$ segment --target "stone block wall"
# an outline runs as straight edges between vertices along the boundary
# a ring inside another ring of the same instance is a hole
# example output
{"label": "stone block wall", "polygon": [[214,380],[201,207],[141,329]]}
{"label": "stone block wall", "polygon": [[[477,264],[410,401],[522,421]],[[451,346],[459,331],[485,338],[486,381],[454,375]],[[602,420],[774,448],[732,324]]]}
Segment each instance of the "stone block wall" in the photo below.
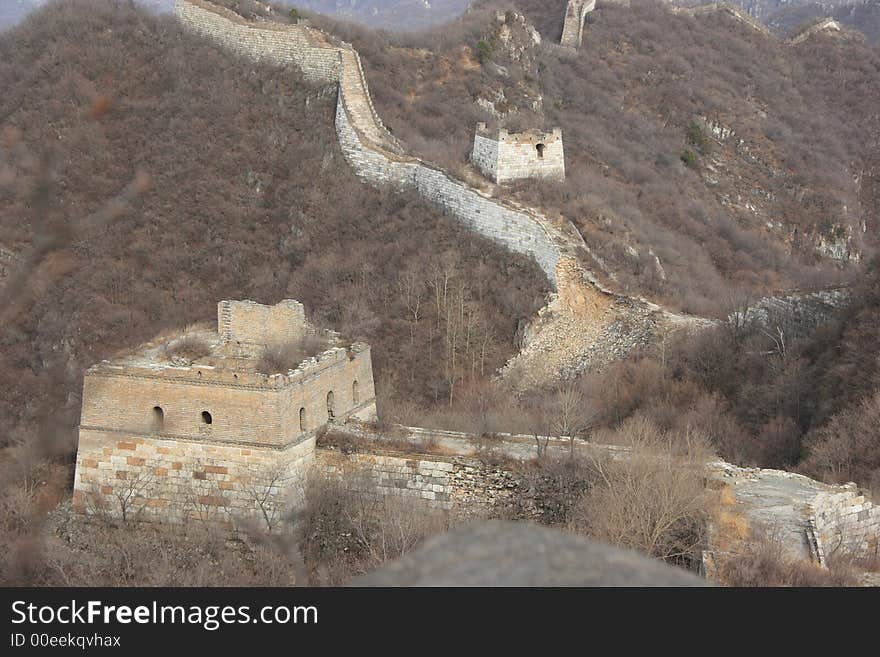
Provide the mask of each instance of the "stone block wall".
{"label": "stone block wall", "polygon": [[863,554],[880,555],[880,506],[874,504],[855,491],[819,493],[811,502],[812,520],[821,555],[826,559],[836,553]]}
{"label": "stone block wall", "polygon": [[497,140],[481,134],[477,131],[474,137],[474,142],[470,158],[472,163],[489,178],[496,180],[496,174],[498,170],[498,160],[499,152]]}
{"label": "stone block wall", "polygon": [[304,481],[314,461],[314,436],[284,448],[224,444],[165,438],[83,428],[80,432],[73,498],[74,509],[87,514],[99,514],[128,521],[155,521],[175,523],[198,521],[227,525],[249,520],[269,529],[289,509],[302,504]]}
{"label": "stone block wall", "polygon": [[380,453],[355,453],[346,455],[335,449],[319,448],[316,452],[315,468],[320,475],[345,482],[359,492],[368,495],[398,495],[424,503],[430,507],[450,511],[455,518],[497,517],[514,495],[518,486],[518,481],[514,474],[500,468],[488,466],[475,459],[424,454]]}

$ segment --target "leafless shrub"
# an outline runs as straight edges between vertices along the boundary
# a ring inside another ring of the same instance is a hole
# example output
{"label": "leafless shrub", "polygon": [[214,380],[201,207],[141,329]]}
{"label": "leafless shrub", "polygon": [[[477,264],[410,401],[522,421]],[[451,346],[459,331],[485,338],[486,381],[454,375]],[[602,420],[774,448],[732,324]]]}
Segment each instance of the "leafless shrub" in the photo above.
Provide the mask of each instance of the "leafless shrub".
{"label": "leafless shrub", "polygon": [[268,345],[262,351],[256,365],[257,371],[267,374],[284,373],[294,369],[307,358],[314,356],[327,348],[327,341],[320,336],[308,334],[293,342]]}
{"label": "leafless shrub", "polygon": [[369,489],[370,482],[355,475],[342,480],[314,477],[307,488],[307,506],[298,516],[299,531],[304,553],[315,581],[330,584],[343,584],[353,576],[373,569],[408,552],[429,536],[447,529],[448,519],[445,513],[428,508],[422,501],[393,494],[380,494]]}
{"label": "leafless shrub", "polygon": [[163,351],[166,358],[170,360],[181,359],[192,362],[210,355],[211,351],[210,345],[202,338],[192,335],[187,335],[171,342],[165,346]]}
{"label": "leafless shrub", "polygon": [[779,537],[771,533],[764,532],[757,535],[745,552],[728,558],[722,563],[719,572],[719,581],[727,586],[740,587],[777,587],[781,586],[804,587],[833,586],[852,586],[858,583],[856,575],[850,564],[841,561],[831,562],[826,570],[809,561],[796,558],[787,554]]}
{"label": "leafless shrub", "polygon": [[662,559],[686,563],[694,562],[704,544],[709,500],[705,485],[705,464],[710,453],[704,441],[692,435],[676,436],[662,433],[647,419],[636,417],[624,423],[619,430],[630,451],[625,457],[615,458],[594,454],[590,460],[595,480],[573,511],[571,525],[573,529],[619,546],[636,549]]}

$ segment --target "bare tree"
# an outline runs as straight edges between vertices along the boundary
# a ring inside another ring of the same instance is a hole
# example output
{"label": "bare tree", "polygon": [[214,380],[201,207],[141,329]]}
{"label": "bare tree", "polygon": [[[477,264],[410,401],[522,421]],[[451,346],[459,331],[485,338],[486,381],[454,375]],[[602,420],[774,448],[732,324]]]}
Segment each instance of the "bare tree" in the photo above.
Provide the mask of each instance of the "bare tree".
{"label": "bare tree", "polygon": [[285,474],[285,470],[280,465],[263,470],[259,475],[246,478],[243,482],[243,491],[254,504],[265,524],[265,530],[270,532],[274,531],[282,517],[282,512],[284,507],[282,485]]}
{"label": "bare tree", "polygon": [[154,479],[152,473],[145,470],[140,469],[136,471],[127,471],[124,479],[117,479],[113,486],[111,495],[115,500],[119,510],[121,519],[123,523],[131,519],[137,519],[146,507],[149,501],[144,495],[152,484]]}
{"label": "bare tree", "polygon": [[550,399],[549,406],[549,424],[554,435],[569,438],[570,448],[570,455],[574,455],[575,438],[582,438],[592,425],[596,415],[596,409],[584,394],[580,386],[576,383],[569,383],[558,387]]}
{"label": "bare tree", "polygon": [[578,530],[613,544],[640,550],[656,557],[678,561],[693,558],[705,540],[705,522],[708,509],[708,494],[704,485],[705,465],[709,452],[703,441],[692,435],[671,436],[660,431],[648,419],[638,416],[625,422],[619,430],[621,437],[630,448],[629,456],[622,458],[596,453],[590,453],[590,461],[597,478],[574,510],[572,525]]}

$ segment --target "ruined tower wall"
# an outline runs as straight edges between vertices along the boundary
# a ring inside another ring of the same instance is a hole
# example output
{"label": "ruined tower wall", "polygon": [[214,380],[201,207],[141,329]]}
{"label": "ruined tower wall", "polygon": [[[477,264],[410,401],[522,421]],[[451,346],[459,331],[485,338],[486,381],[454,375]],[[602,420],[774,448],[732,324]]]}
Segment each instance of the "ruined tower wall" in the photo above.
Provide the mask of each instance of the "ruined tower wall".
{"label": "ruined tower wall", "polygon": [[[328,421],[328,395],[332,392],[334,416],[338,421],[353,415],[365,419],[375,412],[375,395],[369,347],[359,343],[351,349],[336,348],[311,359],[289,374],[267,376],[255,373],[232,373],[199,366],[185,367],[124,366],[100,365],[87,371],[84,380],[81,426],[90,429],[124,432],[133,435],[163,435],[171,438],[251,445],[283,446],[302,440],[302,436]],[[156,407],[161,408],[161,423],[156,424]],[[300,429],[300,409],[304,410],[304,428]],[[204,422],[203,411],[210,414],[210,424]]]}
{"label": "ruined tower wall", "polygon": [[[101,364],[86,372],[74,489],[79,510],[120,517],[129,501],[141,518],[179,522],[211,511],[211,521],[227,522],[263,511],[266,504],[278,509],[300,501],[308,469],[313,461],[316,431],[330,421],[342,421],[352,416],[364,420],[376,419],[376,406],[369,347],[358,342],[349,349],[335,348],[318,355],[288,374],[267,376],[252,372],[235,372],[198,366],[182,367]],[[204,422],[202,412],[210,412],[211,423]],[[158,423],[155,407],[163,409]]]}
{"label": "ruined tower wall", "polygon": [[[195,379],[198,371],[204,372],[203,381],[154,377],[146,370],[119,368],[116,374],[111,371],[87,372],[84,381],[81,426],[101,430],[120,430],[133,435],[149,435],[156,432],[175,438],[247,444],[286,444],[294,439],[296,435],[286,435],[281,412],[281,391],[259,386],[211,381],[211,370],[192,370]],[[162,409],[162,425],[159,429],[155,422],[154,406]],[[211,414],[211,424],[206,424],[201,416],[204,411]]]}
{"label": "ruined tower wall", "polygon": [[231,341],[249,344],[265,345],[295,342],[309,332],[303,305],[293,300],[286,300],[273,306],[269,306],[249,301],[233,301],[225,300],[218,303],[218,333],[224,342]]}
{"label": "ruined tower wall", "polygon": [[497,174],[499,163],[499,146],[497,140],[477,133],[475,134],[473,148],[471,154],[471,162],[486,175],[497,182]]}

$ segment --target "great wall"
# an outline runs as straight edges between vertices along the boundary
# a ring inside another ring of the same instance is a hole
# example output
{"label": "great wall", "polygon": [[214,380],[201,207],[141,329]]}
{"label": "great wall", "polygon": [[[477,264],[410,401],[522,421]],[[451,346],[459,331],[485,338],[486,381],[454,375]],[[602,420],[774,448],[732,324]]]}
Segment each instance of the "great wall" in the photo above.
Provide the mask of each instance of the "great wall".
{"label": "great wall", "polygon": [[[219,302],[216,334],[207,330],[212,349],[207,361],[164,362],[155,344],[120,362],[97,364],[86,375],[73,503],[86,512],[131,513],[165,521],[186,522],[194,518],[234,525],[245,518],[271,525],[288,507],[300,503],[309,472],[343,480],[364,495],[402,494],[462,518],[499,516],[518,498],[520,518],[540,515],[540,501],[524,497],[517,464],[540,455],[535,436],[496,435],[490,439],[456,432],[400,427],[390,431],[337,425],[349,417],[369,421],[376,413],[368,345],[328,348],[290,372],[266,376],[253,371],[254,350],[278,340],[298,339],[309,330],[301,304],[288,300],[270,308],[249,302]],[[353,47],[308,26],[251,22],[202,0],[179,0],[175,10],[184,25],[256,60],[296,64],[310,82],[337,85],[336,130],[342,152],[358,176],[372,184],[414,189],[478,232],[536,260],[556,290],[532,324],[525,349],[504,368],[509,382],[526,388],[624,355],[632,346],[649,342],[660,326],[692,326],[701,320],[673,315],[644,300],[625,297],[606,288],[582,263],[592,255],[572,225],[496,197],[416,158],[406,156],[400,143],[383,127],[370,99],[360,61]],[[732,516],[752,527],[781,531],[785,550],[823,565],[838,551],[877,552],[880,532],[880,508],[859,494],[854,485],[834,486],[782,471],[741,468],[722,462],[707,463],[710,486],[729,493],[713,517],[704,562],[708,575],[724,555],[742,548],[723,529]],[[627,448],[545,437],[549,453],[572,449],[628,459]],[[316,438],[330,423],[337,428],[320,446]],[[837,301],[826,294],[819,300],[826,305]],[[773,303],[755,312],[772,313]]]}
{"label": "great wall", "polygon": [[403,152],[401,144],[386,130],[373,106],[358,53],[350,45],[325,32],[303,24],[285,25],[269,21],[251,22],[231,11],[202,0],[178,0],[174,11],[184,26],[243,56],[276,64],[294,64],[312,83],[334,85],[338,91],[335,123],[339,146],[356,175],[368,183],[412,190],[444,209],[468,227],[511,250],[532,257],[545,274],[555,291],[525,333],[522,349],[503,370],[502,376],[516,372],[514,385],[521,388],[541,384],[603,364],[649,342],[660,326],[680,327],[705,325],[705,320],[670,313],[644,299],[617,294],[602,283],[586,263],[601,262],[570,221],[561,216],[551,217],[537,210],[498,196],[498,185],[462,181],[440,168]]}

